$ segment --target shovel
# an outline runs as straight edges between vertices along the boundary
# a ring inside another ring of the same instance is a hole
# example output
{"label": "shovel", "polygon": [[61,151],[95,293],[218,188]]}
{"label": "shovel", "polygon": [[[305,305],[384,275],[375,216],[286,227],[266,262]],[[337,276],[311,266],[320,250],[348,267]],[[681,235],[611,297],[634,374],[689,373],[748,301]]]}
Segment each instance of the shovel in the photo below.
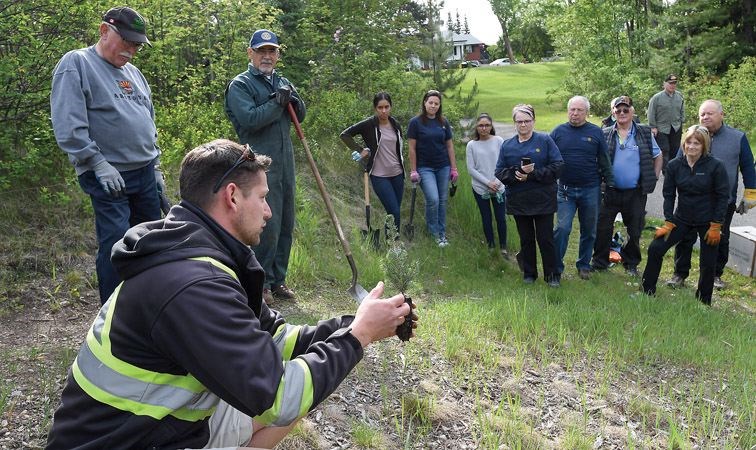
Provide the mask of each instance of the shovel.
{"label": "shovel", "polygon": [[369,241],[370,245],[375,249],[379,249],[379,243],[380,231],[371,229],[370,217],[371,215],[370,197],[369,182],[368,180],[369,176],[366,170],[363,175],[364,187],[365,204],[366,222],[367,230],[361,230],[363,238]]}
{"label": "shovel", "polygon": [[417,183],[413,183],[411,198],[410,219],[408,224],[404,226],[404,234],[410,242],[414,238],[415,227],[413,223],[415,209],[415,205],[417,188]]}
{"label": "shovel", "polygon": [[301,125],[298,119],[291,103],[290,102],[287,106],[292,121],[295,127],[297,135],[304,147],[307,159],[316,181],[318,188],[323,199],[332,222],[337,232],[338,237],[350,266],[352,274],[351,284],[348,292],[359,304],[369,294],[362,286],[357,283],[358,272],[354,260],[349,244],[344,235],[330,199],[316,165],[302,130]]}

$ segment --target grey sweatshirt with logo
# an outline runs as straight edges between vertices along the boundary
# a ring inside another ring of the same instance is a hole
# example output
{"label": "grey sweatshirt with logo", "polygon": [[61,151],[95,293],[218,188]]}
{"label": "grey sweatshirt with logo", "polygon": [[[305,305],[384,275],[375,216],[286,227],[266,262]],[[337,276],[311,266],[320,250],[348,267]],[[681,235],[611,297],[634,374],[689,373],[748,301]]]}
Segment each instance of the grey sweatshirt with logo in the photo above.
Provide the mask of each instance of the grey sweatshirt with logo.
{"label": "grey sweatshirt with logo", "polygon": [[119,171],[127,171],[142,168],[158,157],[157,135],[150,89],[144,76],[136,67],[129,63],[120,68],[114,66],[101,57],[93,46],[68,52],[63,56],[54,69],[50,99],[53,130],[58,144],[68,155],[78,175],[90,170],[98,163],[104,159]]}

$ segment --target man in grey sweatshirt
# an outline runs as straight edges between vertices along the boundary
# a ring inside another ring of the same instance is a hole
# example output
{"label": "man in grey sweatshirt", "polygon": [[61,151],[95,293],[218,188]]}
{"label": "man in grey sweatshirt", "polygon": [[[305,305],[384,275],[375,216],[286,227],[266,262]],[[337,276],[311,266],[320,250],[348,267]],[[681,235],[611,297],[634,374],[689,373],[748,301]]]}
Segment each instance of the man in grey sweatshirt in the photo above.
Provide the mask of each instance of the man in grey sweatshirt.
{"label": "man in grey sweatshirt", "polygon": [[161,215],[157,183],[163,184],[162,176],[155,168],[160,157],[150,88],[144,76],[130,61],[145,44],[150,45],[145,33],[145,20],[135,11],[127,6],[108,10],[99,27],[99,40],[94,46],[71,51],[64,55],[54,69],[50,101],[53,130],[58,144],[67,154],[74,167],[82,190],[90,196],[95,214],[96,231],[99,246],[96,265],[101,303],[105,303],[120,281],[110,261],[111,248],[130,227],[141,222],[160,219]]}

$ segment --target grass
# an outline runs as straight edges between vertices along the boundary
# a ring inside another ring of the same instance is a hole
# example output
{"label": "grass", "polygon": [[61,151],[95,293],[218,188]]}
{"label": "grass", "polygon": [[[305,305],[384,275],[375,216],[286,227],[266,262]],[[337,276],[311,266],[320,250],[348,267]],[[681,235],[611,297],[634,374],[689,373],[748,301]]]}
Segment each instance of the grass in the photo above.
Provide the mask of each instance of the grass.
{"label": "grass", "polygon": [[[517,103],[529,103],[534,107],[536,114],[535,130],[545,132],[549,132],[556,126],[567,121],[566,100],[573,95],[562,91],[562,81],[567,74],[568,62],[562,62],[519,64],[495,67],[482,67],[468,70],[468,74],[461,86],[464,94],[468,93],[477,80],[479,93],[476,99],[479,103],[479,111],[488,113],[498,122],[511,123],[511,110]],[[588,120],[599,125],[602,117],[589,116]]]}
{"label": "grass", "polygon": [[[586,282],[567,272],[561,289],[549,289],[540,281],[532,286],[523,286],[517,268],[486,248],[463,156],[460,160],[460,189],[449,205],[448,225],[451,247],[441,250],[424,233],[422,194],[417,196],[415,238],[409,245],[410,254],[420,262],[421,271],[410,294],[419,305],[421,321],[416,338],[403,347],[407,367],[424,374],[434,370],[430,356],[442,356],[451,369],[446,375],[455,386],[470,387],[470,380],[497,380],[493,388],[472,386],[476,405],[467,413],[481,448],[549,448],[546,438],[537,430],[532,416],[549,407],[549,392],[541,389],[527,412],[517,386],[534,370],[546,371],[551,365],[568,375],[574,374],[576,417],[560,429],[560,448],[591,448],[601,426],[591,411],[591,402],[609,402],[626,392],[625,414],[638,424],[637,429],[625,426],[626,448],[659,447],[649,436],[660,430],[665,434],[663,448],[754,448],[756,414],[753,405],[756,366],[753,280],[727,270],[728,289],[719,294],[711,309],[696,301],[691,289],[671,290],[661,285],[656,297],[631,298],[639,283],[618,270],[597,274]],[[29,306],[16,295],[33,284],[36,276],[51,280],[49,308],[63,308],[60,297],[75,299],[79,292],[95,283],[83,272],[68,268],[81,252],[94,252],[91,216],[81,195],[74,190],[71,201],[46,206],[44,215],[26,208],[24,199],[9,204],[9,212],[0,222],[5,239],[1,248],[0,314]],[[313,323],[319,318],[354,310],[354,303],[345,292],[352,274],[305,162],[298,160],[297,226],[288,279],[299,293],[298,310],[291,321]],[[549,94],[567,70],[561,62],[474,69],[469,72],[479,81],[481,109],[506,122],[512,105],[524,101],[535,105],[539,129],[546,130],[564,121],[564,104],[550,102]],[[353,252],[362,285],[368,290],[383,277],[379,262],[382,255],[361,241],[359,230],[365,224],[358,171],[348,172],[325,153],[318,163]],[[438,393],[425,392],[402,397],[398,412],[384,403],[382,413],[390,417],[404,449],[433,432],[438,420]],[[59,354],[28,348],[1,355],[6,369],[0,384],[0,415],[14,414],[14,380],[28,374],[28,363],[13,365],[6,361],[46,359],[47,367],[30,369],[38,376],[60,381],[74,355],[69,348]],[[362,447],[380,446],[378,431],[359,423],[352,425],[352,439]],[[52,400],[42,407],[49,413],[57,403],[56,384],[51,382],[41,386]],[[578,232],[575,226],[565,264],[570,271],[576,256]],[[508,220],[508,245],[515,251],[519,245],[513,222]],[[381,205],[374,197],[374,223],[380,223]],[[671,252],[666,258],[661,280],[671,272]],[[409,185],[402,211],[404,221],[409,215]],[[641,246],[646,249],[652,235],[646,231]],[[371,377],[357,369],[356,376]]]}

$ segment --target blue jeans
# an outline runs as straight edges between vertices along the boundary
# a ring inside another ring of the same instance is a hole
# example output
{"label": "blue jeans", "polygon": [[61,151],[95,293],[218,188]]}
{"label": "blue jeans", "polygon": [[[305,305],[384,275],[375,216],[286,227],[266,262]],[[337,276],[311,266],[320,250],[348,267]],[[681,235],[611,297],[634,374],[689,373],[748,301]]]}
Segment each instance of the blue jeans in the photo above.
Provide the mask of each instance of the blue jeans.
{"label": "blue jeans", "polygon": [[400,212],[404,189],[404,174],[391,177],[386,177],[370,176],[371,181],[374,192],[378,197],[387,213],[394,216],[394,222],[397,232],[401,231],[400,224]]}
{"label": "blue jeans", "polygon": [[[496,194],[492,194],[487,200],[473,190],[473,194],[479,209],[481,216],[484,235],[489,248],[495,248],[495,243],[492,222],[492,215],[491,211],[492,207],[495,218],[497,227],[497,231],[499,239],[499,246],[502,250],[507,248],[506,200],[500,203],[497,201]],[[502,196],[503,200],[506,197]]]}
{"label": "blue jeans", "polygon": [[446,212],[448,197],[448,190],[451,166],[445,166],[437,169],[426,167],[418,167],[417,171],[421,177],[420,182],[420,188],[422,189],[425,199],[425,216],[427,228],[430,234],[436,238],[445,237],[446,233]]}
{"label": "blue jeans", "polygon": [[118,198],[114,198],[103,190],[93,171],[88,171],[82,174],[77,178],[83,191],[90,196],[95,216],[96,234],[99,247],[96,258],[96,268],[101,304],[106,302],[121,280],[111,262],[111,251],[114,244],[121,239],[129,228],[140,223],[160,219],[161,215],[160,205],[154,171],[154,164],[150,163],[143,168],[130,171],[120,172],[125,184],[125,194]]}
{"label": "blue jeans", "polygon": [[590,270],[592,253],[596,237],[597,224],[600,196],[600,186],[590,187],[576,187],[566,186],[559,183],[557,197],[558,201],[557,222],[554,232],[554,239],[557,252],[557,260],[556,269],[559,274],[563,273],[564,269],[563,259],[566,252],[574,218],[577,210],[580,227],[579,255],[576,264],[577,269]]}

